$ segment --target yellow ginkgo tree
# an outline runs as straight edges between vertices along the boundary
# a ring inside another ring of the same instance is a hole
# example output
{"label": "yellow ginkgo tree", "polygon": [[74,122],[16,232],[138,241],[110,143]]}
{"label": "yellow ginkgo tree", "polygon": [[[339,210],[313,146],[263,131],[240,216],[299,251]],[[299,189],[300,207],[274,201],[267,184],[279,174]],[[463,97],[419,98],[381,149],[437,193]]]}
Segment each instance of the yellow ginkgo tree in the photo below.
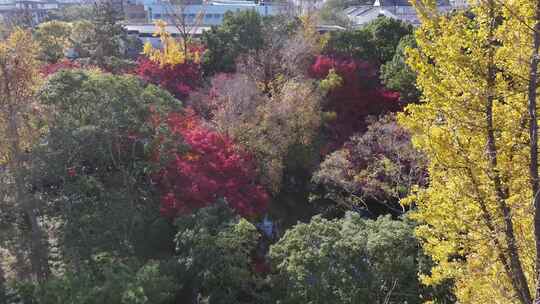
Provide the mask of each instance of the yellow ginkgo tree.
{"label": "yellow ginkgo tree", "polygon": [[192,61],[196,63],[200,63],[200,54],[198,50],[191,50],[190,46],[186,46],[184,42],[174,37],[167,29],[167,22],[158,19],[155,24],[157,29],[153,36],[160,38],[161,48],[154,48],[150,42],[147,42],[144,46],[143,53],[151,60],[155,62],[159,62],[161,66],[168,65],[173,65],[182,64],[188,61]]}
{"label": "yellow ginkgo tree", "polygon": [[502,1],[498,0],[471,1],[471,7],[466,11],[443,15],[436,11],[435,0],[415,0],[414,4],[423,23],[415,32],[418,49],[408,50],[409,64],[418,73],[417,84],[422,93],[422,103],[409,105],[399,120],[412,133],[414,144],[426,154],[429,160],[429,187],[418,190],[402,203],[414,203],[417,207],[411,216],[419,222],[417,233],[423,244],[424,251],[431,256],[435,264],[429,276],[422,277],[425,284],[436,285],[449,278],[455,282],[455,291],[460,303],[538,303],[533,299],[539,295],[535,290],[538,270],[534,221],[535,207],[531,183],[534,179],[530,165],[536,163],[531,148],[531,130],[535,128],[536,117],[530,109],[530,99],[536,100],[536,94],[530,95],[536,91],[536,76],[531,73],[536,70],[538,48],[534,47],[540,16],[537,1],[529,0]]}
{"label": "yellow ginkgo tree", "polygon": [[[5,38],[0,40],[0,168],[2,175],[1,190],[7,190],[0,192],[0,209],[4,211],[14,207],[29,226],[29,256],[32,278],[43,281],[49,274],[47,245],[44,241],[45,236],[39,220],[35,199],[29,193],[24,174],[29,161],[27,152],[38,139],[40,134],[40,108],[35,97],[40,84],[40,79],[38,71],[39,63],[37,59],[39,52],[39,45],[33,40],[30,32],[20,29],[15,29]],[[17,261],[23,263],[27,261]]]}

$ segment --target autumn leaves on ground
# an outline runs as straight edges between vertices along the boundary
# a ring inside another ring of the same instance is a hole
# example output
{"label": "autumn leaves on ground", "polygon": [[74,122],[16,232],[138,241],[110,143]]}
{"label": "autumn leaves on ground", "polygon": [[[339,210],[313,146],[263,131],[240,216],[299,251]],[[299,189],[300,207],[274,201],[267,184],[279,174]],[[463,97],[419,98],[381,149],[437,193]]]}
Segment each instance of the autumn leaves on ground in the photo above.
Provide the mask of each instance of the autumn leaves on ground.
{"label": "autumn leaves on ground", "polygon": [[540,1],[473,1],[469,8],[440,15],[430,1],[413,1],[423,24],[417,28],[383,16],[361,28],[320,34],[316,29],[318,15],[262,17],[251,11],[228,14],[223,23],[198,37],[170,35],[161,21],[156,26],[162,49],[146,45],[124,31],[110,2],[99,2],[78,14],[61,14],[33,29],[12,22],[0,26],[0,304],[22,303],[26,304],[311,303],[389,304],[394,303],[540,303],[540,220],[537,129],[538,51],[540,44]]}

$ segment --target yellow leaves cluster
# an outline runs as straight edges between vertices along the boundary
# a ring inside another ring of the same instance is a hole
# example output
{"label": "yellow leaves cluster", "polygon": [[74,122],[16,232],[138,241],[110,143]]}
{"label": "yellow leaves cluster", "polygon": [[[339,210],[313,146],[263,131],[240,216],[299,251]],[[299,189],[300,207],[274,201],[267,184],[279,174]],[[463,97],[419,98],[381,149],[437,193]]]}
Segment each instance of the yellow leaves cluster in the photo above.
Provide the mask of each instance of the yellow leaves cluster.
{"label": "yellow leaves cluster", "polygon": [[159,62],[161,66],[168,65],[173,65],[182,64],[188,61],[192,61],[196,63],[200,63],[200,54],[198,50],[192,51],[190,47],[185,39],[178,39],[172,36],[167,30],[167,23],[159,19],[155,24],[157,28],[156,32],[154,33],[154,37],[160,37],[161,49],[155,49],[149,41],[144,45],[143,52],[149,59],[155,62]]}
{"label": "yellow leaves cluster", "polygon": [[[423,92],[423,103],[411,105],[398,118],[413,136],[413,143],[429,157],[430,186],[426,189],[420,189],[401,203],[416,204],[417,210],[410,216],[420,222],[416,232],[423,244],[424,251],[436,262],[431,274],[421,278],[425,284],[436,285],[447,279],[454,280],[456,294],[460,303],[518,303],[517,299],[499,258],[496,241],[500,242],[505,250],[507,245],[504,236],[504,219],[497,205],[492,174],[489,169],[487,146],[486,102],[489,92],[487,80],[488,50],[492,46],[488,27],[491,22],[485,5],[475,6],[468,15],[459,13],[449,16],[438,15],[429,1],[417,0],[416,5],[424,22],[415,34],[419,48],[407,51],[410,65],[418,74],[417,84]],[[521,261],[532,291],[534,284],[534,243],[532,227],[532,210],[527,173],[529,164],[526,95],[527,62],[531,52],[531,34],[524,23],[511,15],[510,8],[529,22],[532,17],[531,1],[511,1],[497,8],[499,14],[506,17],[494,34],[497,41],[495,60],[497,71],[494,89],[495,99],[493,110],[493,119],[498,157],[497,171],[502,178],[503,185],[509,194],[506,202],[510,208]],[[486,214],[492,219],[494,229],[489,229],[486,224]]]}
{"label": "yellow leaves cluster", "polygon": [[323,91],[326,92],[330,91],[339,87],[343,85],[343,81],[342,77],[338,75],[334,68],[333,68],[331,69],[330,69],[327,76],[320,82],[320,86]]}
{"label": "yellow leaves cluster", "polygon": [[40,59],[50,62],[55,62],[64,57],[64,53],[71,43],[72,24],[65,22],[53,20],[40,24],[34,33],[34,38],[40,46],[42,51],[41,58]]}
{"label": "yellow leaves cluster", "polygon": [[39,47],[32,38],[31,34],[27,31],[20,29],[15,29],[6,39],[0,42],[0,62],[3,68],[0,72],[0,77],[5,78],[9,75],[13,75],[21,77],[25,80],[31,80],[37,78],[35,72],[38,66],[37,55],[39,51]]}
{"label": "yellow leaves cluster", "polygon": [[[41,109],[35,101],[34,96],[37,89],[41,82],[38,71],[39,63],[37,59],[39,51],[39,45],[33,40],[30,32],[20,29],[16,29],[3,40],[0,40],[0,135],[0,164],[5,164],[11,160],[13,151],[11,144],[13,140],[19,140],[21,150],[27,148],[39,135],[38,128],[41,124]],[[8,129],[10,123],[18,125],[18,135],[16,139],[12,136]]]}
{"label": "yellow leaves cluster", "polygon": [[306,40],[311,42],[313,45],[317,46],[318,52],[323,50],[327,44],[330,38],[330,34],[320,34],[317,30],[318,19],[317,15],[313,14],[305,14],[299,17],[303,29],[302,34]]}

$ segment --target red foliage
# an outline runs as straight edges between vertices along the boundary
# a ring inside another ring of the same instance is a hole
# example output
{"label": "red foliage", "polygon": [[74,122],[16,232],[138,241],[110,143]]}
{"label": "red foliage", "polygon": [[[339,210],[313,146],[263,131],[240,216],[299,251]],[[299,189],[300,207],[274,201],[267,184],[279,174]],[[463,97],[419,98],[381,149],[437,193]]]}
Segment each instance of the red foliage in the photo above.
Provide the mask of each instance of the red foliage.
{"label": "red foliage", "polygon": [[264,258],[265,257],[256,256],[252,258],[252,268],[255,273],[263,274],[267,274],[270,273],[271,269],[270,265],[269,264]]}
{"label": "red foliage", "polygon": [[178,99],[182,100],[189,96],[190,93],[201,84],[202,78],[200,63],[188,62],[181,64],[161,66],[159,63],[152,61],[145,57],[141,57],[138,62],[135,72],[141,78],[149,82],[160,86],[168,91]]}
{"label": "red foliage", "polygon": [[328,136],[333,149],[341,146],[349,137],[355,133],[365,130],[366,126],[365,119],[367,115],[377,115],[392,111],[396,111],[400,109],[399,98],[399,93],[386,90],[379,84],[377,68],[369,63],[348,58],[333,58],[321,55],[317,57],[310,69],[310,76],[317,79],[324,79],[332,67],[343,80],[343,85],[329,92],[328,101],[324,110],[335,112],[337,116],[335,120],[329,125]]}
{"label": "red foliage", "polygon": [[76,69],[81,68],[81,66],[78,62],[72,61],[68,59],[64,59],[64,60],[54,63],[47,64],[41,67],[41,74],[46,77],[59,71],[59,70],[66,69]]}
{"label": "red foliage", "polygon": [[67,173],[69,177],[75,177],[77,174],[76,168],[72,167],[71,167],[67,169]]}
{"label": "red foliage", "polygon": [[164,216],[170,217],[212,204],[221,198],[225,199],[230,206],[241,215],[249,217],[262,213],[266,209],[269,198],[264,189],[259,185],[255,184],[256,176],[256,166],[250,155],[236,147],[230,139],[218,133],[202,127],[197,117],[175,114],[169,114],[167,123],[172,133],[181,136],[186,144],[190,147],[188,152],[168,151],[169,160],[165,167],[158,173],[157,181],[162,193],[161,202],[161,211]]}

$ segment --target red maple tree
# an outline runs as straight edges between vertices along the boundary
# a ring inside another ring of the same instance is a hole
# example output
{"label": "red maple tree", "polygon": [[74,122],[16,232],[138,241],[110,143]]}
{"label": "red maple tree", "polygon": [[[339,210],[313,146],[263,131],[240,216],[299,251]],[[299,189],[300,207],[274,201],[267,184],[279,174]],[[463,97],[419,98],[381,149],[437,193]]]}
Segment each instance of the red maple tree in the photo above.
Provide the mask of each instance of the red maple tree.
{"label": "red maple tree", "polygon": [[167,122],[172,135],[180,135],[184,143],[189,147],[187,152],[172,150],[166,152],[168,161],[164,167],[158,172],[156,180],[161,191],[161,212],[164,216],[171,217],[199,208],[210,205],[220,199],[224,199],[232,208],[242,216],[251,217],[264,212],[268,204],[269,196],[262,186],[257,184],[257,168],[251,156],[233,143],[229,138],[202,126],[200,120],[193,115],[172,113],[168,115]]}
{"label": "red maple tree", "polygon": [[380,85],[378,78],[378,71],[376,67],[364,61],[361,61],[346,57],[332,57],[324,55],[320,55],[316,59],[309,71],[311,77],[318,79],[324,79],[332,68],[342,78],[343,82],[341,86],[332,90],[328,94],[328,101],[323,110],[336,113],[336,119],[329,123],[327,130],[327,135],[331,144],[330,150],[340,147],[343,143],[347,141],[352,134],[366,130],[366,125],[365,118],[369,115],[377,115],[392,111],[396,111],[400,109],[399,98],[399,93],[387,90]]}
{"label": "red maple tree", "polygon": [[200,64],[190,61],[186,61],[185,63],[172,65],[168,64],[163,66],[158,62],[155,62],[145,57],[141,57],[138,61],[137,66],[134,73],[141,78],[151,83],[158,85],[168,91],[178,99],[183,100],[196,88],[199,87],[202,81],[202,73]]}
{"label": "red maple tree", "polygon": [[48,76],[57,72],[60,70],[65,69],[77,69],[82,67],[80,63],[67,59],[63,60],[56,63],[52,63],[46,64],[41,67],[40,71],[43,76]]}

